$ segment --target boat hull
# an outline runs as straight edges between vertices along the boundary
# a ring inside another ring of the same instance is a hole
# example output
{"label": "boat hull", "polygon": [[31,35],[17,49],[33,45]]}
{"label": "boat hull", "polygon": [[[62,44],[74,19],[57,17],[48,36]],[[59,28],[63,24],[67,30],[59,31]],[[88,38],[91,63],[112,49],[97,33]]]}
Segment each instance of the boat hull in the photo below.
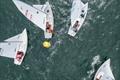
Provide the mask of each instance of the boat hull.
{"label": "boat hull", "polygon": [[[74,37],[78,32],[83,24],[84,21],[86,17],[88,8],[88,3],[84,4],[81,0],[74,0],[72,4],[71,15],[71,25],[68,31],[68,33],[69,35]],[[79,21],[79,26],[77,27],[77,31],[74,31],[73,27],[76,21]]]}
{"label": "boat hull", "polygon": [[[47,1],[46,3],[47,8],[45,12],[46,14],[47,12],[47,17],[46,21],[50,23],[52,32],[48,32],[46,31],[48,30],[44,31],[45,38],[50,39],[48,38],[52,38],[53,31],[54,23],[53,13],[50,5]],[[46,11],[49,10],[49,12]]]}
{"label": "boat hull", "polygon": [[[22,33],[20,37],[20,40],[23,42],[17,47],[16,54],[16,55],[14,59],[14,64],[18,65],[22,65],[20,64],[22,63],[26,53],[28,42],[28,40],[26,28]],[[23,53],[23,55],[21,59],[20,60],[19,62],[16,57],[17,55],[18,50],[19,51],[22,51]]]}
{"label": "boat hull", "polygon": [[94,80],[98,80],[96,79],[101,80],[115,80],[115,79],[111,70],[110,65],[110,59],[109,59],[103,63],[98,70],[95,75]]}

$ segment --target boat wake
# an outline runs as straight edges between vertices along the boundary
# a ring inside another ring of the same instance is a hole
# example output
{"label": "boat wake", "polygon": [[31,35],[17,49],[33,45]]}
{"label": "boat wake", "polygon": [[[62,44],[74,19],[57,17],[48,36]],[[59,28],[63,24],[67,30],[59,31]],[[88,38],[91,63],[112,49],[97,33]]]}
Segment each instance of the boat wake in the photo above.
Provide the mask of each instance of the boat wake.
{"label": "boat wake", "polygon": [[91,64],[92,70],[86,72],[89,74],[88,77],[89,79],[91,76],[95,71],[95,65],[100,63],[100,55],[96,55],[98,56],[93,57],[93,62]]}

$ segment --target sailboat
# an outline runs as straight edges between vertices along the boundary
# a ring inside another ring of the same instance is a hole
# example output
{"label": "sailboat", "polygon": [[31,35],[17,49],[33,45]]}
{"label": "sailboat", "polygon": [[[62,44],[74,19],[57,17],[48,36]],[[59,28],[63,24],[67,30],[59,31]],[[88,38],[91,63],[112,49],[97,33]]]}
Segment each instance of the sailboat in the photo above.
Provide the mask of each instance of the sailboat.
{"label": "sailboat", "polygon": [[29,20],[40,28],[44,31],[45,38],[50,39],[48,38],[52,38],[54,24],[53,15],[51,7],[49,3],[50,2],[47,2],[43,5],[30,5],[23,2],[19,0],[13,0],[14,3],[20,12]]}
{"label": "sailboat", "polygon": [[110,65],[110,59],[109,59],[103,63],[98,70],[95,75],[94,80],[115,80],[115,79],[111,70]]}
{"label": "sailboat", "polygon": [[14,64],[18,65],[22,65],[20,64],[22,63],[26,53],[28,42],[27,32],[25,28],[24,31],[21,33],[17,35],[7,39],[2,42],[0,42],[0,56],[6,57],[14,59]]}
{"label": "sailboat", "polygon": [[78,32],[80,29],[86,17],[88,8],[88,2],[84,4],[81,0],[73,0],[71,12],[71,25],[68,31],[68,33],[69,35],[74,37]]}

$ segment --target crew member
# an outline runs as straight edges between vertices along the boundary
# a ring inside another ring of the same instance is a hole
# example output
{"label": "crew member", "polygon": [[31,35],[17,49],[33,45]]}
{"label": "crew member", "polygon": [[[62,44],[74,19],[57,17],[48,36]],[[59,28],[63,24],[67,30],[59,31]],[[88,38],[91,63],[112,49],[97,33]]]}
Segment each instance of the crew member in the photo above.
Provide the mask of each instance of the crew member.
{"label": "crew member", "polygon": [[24,52],[19,51],[18,50],[16,57],[16,58],[19,62],[24,54],[22,53]]}
{"label": "crew member", "polygon": [[76,33],[77,31],[78,26],[79,28],[79,21],[76,21],[73,27],[73,29]]}
{"label": "crew member", "polygon": [[50,26],[49,22],[46,22],[46,31],[50,33],[54,32],[53,31],[51,28],[51,24]]}

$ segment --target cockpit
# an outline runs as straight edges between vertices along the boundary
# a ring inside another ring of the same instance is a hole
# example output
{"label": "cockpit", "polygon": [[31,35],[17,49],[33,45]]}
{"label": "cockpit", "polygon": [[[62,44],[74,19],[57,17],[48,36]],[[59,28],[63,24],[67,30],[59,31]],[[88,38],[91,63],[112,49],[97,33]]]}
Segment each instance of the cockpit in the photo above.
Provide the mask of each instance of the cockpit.
{"label": "cockpit", "polygon": [[22,51],[18,51],[16,57],[16,58],[19,62],[22,58],[23,56],[24,55]]}
{"label": "cockpit", "polygon": [[51,24],[48,23],[50,22],[46,22],[46,31],[50,33],[54,32],[53,31],[51,28]]}
{"label": "cockpit", "polygon": [[77,32],[78,30],[79,25],[79,21],[77,20],[73,26],[73,31]]}

